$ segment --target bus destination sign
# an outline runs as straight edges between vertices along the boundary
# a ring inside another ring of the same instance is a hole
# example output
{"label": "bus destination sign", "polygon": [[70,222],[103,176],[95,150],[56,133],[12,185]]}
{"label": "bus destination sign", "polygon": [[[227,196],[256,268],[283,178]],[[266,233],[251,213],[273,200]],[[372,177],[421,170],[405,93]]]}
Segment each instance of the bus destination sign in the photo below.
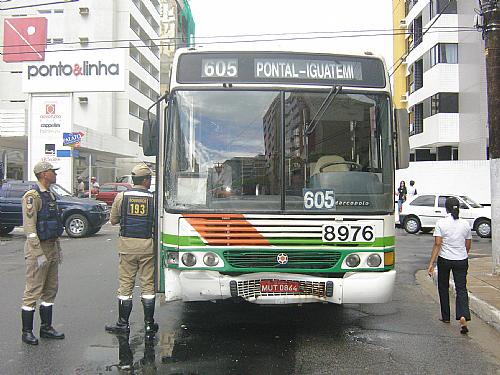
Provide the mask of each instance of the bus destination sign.
{"label": "bus destination sign", "polygon": [[297,53],[258,53],[247,52],[231,53],[227,52],[215,53],[188,53],[180,56],[180,60],[178,66],[177,79],[179,83],[244,83],[253,84],[257,83],[327,85],[339,84],[347,86],[381,88],[385,87],[385,77],[384,66],[380,59],[369,57],[358,57],[343,55],[313,55]]}
{"label": "bus destination sign", "polygon": [[263,59],[255,59],[254,69],[256,78],[262,78],[305,79],[316,80],[321,79],[344,80],[362,80],[362,71],[360,62],[346,62],[342,61],[336,62],[318,60],[314,61],[303,60]]}

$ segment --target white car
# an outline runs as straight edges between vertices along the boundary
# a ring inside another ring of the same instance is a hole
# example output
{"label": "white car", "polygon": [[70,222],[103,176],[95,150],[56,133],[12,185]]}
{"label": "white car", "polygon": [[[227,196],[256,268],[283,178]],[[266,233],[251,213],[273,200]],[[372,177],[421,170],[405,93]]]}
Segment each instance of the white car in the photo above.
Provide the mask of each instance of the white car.
{"label": "white car", "polygon": [[423,194],[412,198],[403,203],[399,218],[400,223],[405,230],[411,234],[415,234],[422,230],[422,232],[427,233],[433,230],[437,221],[446,216],[445,202],[448,197],[456,197],[460,203],[460,218],[467,220],[470,225],[472,230],[476,231],[477,235],[483,238],[491,237],[491,208],[480,205],[468,197],[451,194]]}

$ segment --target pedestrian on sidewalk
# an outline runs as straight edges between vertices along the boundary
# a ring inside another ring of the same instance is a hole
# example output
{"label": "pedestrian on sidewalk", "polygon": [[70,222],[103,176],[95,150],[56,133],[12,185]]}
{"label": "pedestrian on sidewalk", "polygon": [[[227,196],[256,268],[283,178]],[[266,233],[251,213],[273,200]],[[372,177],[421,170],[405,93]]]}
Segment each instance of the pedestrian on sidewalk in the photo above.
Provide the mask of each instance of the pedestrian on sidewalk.
{"label": "pedestrian on sidewalk", "polygon": [[410,180],[410,185],[407,189],[407,193],[408,199],[409,199],[417,195],[417,190],[415,186],[415,182],[414,180]]}
{"label": "pedestrian on sidewalk", "polygon": [[459,202],[457,198],[453,197],[448,197],[445,203],[445,207],[448,214],[445,218],[439,220],[436,224],[434,232],[435,243],[433,247],[428,269],[429,276],[432,277],[434,269],[434,263],[437,259],[438,288],[441,310],[441,322],[450,323],[449,288],[449,283],[450,271],[452,271],[455,285],[456,297],[456,320],[459,320],[460,326],[460,333],[465,334],[468,332],[467,323],[471,319],[470,315],[468,294],[466,282],[468,267],[468,256],[471,246],[471,240],[472,238],[471,229],[467,221],[459,218]]}
{"label": "pedestrian on sidewalk", "polygon": [[133,186],[131,190],[117,194],[112,206],[110,220],[111,224],[120,224],[120,231],[118,244],[119,260],[118,319],[114,325],[106,325],[105,330],[110,333],[121,334],[130,334],[129,318],[132,308],[132,297],[136,276],[139,275],[142,303],[143,307],[146,338],[152,338],[158,330],[158,326],[154,319],[155,302],[154,269],[153,233],[154,227],[154,197],[150,190],[152,171],[144,164],[139,164],[133,168],[132,173]]}
{"label": "pedestrian on sidewalk", "polygon": [[64,228],[60,218],[56,198],[50,190],[50,185],[56,182],[56,168],[48,162],[42,161],[35,165],[33,171],[38,180],[37,185],[25,193],[22,199],[23,226],[26,237],[24,252],[26,267],[25,289],[22,301],[22,342],[31,345],[38,345],[38,340],[33,333],[33,323],[36,304],[40,299],[39,311],[41,320],[40,331],[41,338],[56,339],[64,339],[65,335],[52,327],[52,311],[58,288],[58,268],[62,260],[61,246],[59,240]]}
{"label": "pedestrian on sidewalk", "polygon": [[402,180],[396,192],[396,195],[398,199],[398,212],[400,213],[402,209],[402,204],[406,201],[407,197],[407,189],[405,183],[406,182]]}

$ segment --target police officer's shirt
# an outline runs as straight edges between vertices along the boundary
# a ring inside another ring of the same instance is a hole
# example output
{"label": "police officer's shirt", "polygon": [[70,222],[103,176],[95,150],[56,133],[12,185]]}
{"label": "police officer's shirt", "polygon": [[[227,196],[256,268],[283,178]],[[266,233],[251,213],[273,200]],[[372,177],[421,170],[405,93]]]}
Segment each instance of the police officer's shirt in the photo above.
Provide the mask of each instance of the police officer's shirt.
{"label": "police officer's shirt", "polygon": [[[153,254],[153,238],[135,238],[119,236],[118,245],[118,249],[119,253],[126,254]],[[110,219],[111,224],[115,225],[120,223],[122,203],[124,194],[124,192],[120,192],[116,196],[111,208]],[[135,185],[134,184],[133,189],[144,189],[144,187]]]}
{"label": "police officer's shirt", "polygon": [[434,232],[434,237],[442,237],[442,244],[439,256],[448,260],[463,260],[468,258],[468,256],[465,245],[465,239],[472,239],[471,229],[469,223],[463,219],[454,220],[450,213],[444,218],[437,221]]}
{"label": "police officer's shirt", "polygon": [[[54,240],[40,241],[38,237],[36,227],[38,211],[42,208],[42,201],[38,192],[34,188],[25,193],[22,199],[23,227],[27,240],[24,248],[25,256],[27,257],[31,256],[36,257],[44,255],[49,259],[53,258],[57,255],[56,251],[59,247],[59,239]],[[37,184],[41,192],[45,192],[48,191],[43,185],[38,182]]]}

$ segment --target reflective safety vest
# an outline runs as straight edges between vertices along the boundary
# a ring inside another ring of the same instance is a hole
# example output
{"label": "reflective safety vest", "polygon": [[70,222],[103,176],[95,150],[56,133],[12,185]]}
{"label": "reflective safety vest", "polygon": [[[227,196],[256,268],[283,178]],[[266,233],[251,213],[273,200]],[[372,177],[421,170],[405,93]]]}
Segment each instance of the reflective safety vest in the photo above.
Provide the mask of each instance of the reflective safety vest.
{"label": "reflective safety vest", "polygon": [[40,241],[43,241],[51,239],[56,239],[62,235],[64,228],[60,216],[56,200],[53,193],[49,191],[42,192],[38,186],[34,189],[39,193],[42,203],[41,209],[37,212],[37,219],[36,228],[38,237]]}
{"label": "reflective safety vest", "polygon": [[124,191],[121,209],[120,228],[120,236],[124,237],[139,238],[152,238],[153,234],[154,212],[154,197],[152,193],[145,189],[133,189],[125,192]]}

